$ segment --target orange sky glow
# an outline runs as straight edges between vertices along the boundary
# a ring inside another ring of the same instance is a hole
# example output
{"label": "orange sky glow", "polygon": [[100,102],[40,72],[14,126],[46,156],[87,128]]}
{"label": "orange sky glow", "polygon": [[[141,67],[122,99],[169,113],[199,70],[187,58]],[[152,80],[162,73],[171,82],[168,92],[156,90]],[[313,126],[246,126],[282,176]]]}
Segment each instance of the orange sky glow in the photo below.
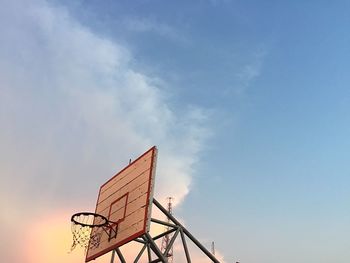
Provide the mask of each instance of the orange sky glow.
{"label": "orange sky glow", "polygon": [[[70,212],[66,211],[62,211],[45,215],[37,219],[33,222],[30,222],[24,233],[24,241],[21,245],[21,254],[24,257],[23,262],[34,263],[63,263],[74,263],[85,262],[85,257],[84,250],[78,246],[70,252],[72,241],[72,236],[70,226]],[[126,258],[127,262],[131,261],[135,257],[135,253],[140,249],[137,244],[133,243],[128,245],[123,246],[122,250]],[[210,262],[200,251],[193,249],[191,252],[192,261],[201,263]],[[185,260],[182,245],[177,241],[174,246],[175,257],[177,257],[179,263]],[[111,252],[91,262],[98,263],[110,263]],[[162,231],[162,227],[153,223],[151,230],[152,234],[159,233]],[[217,255],[219,259],[221,259],[221,255]],[[146,258],[142,261],[140,262],[146,262]]]}

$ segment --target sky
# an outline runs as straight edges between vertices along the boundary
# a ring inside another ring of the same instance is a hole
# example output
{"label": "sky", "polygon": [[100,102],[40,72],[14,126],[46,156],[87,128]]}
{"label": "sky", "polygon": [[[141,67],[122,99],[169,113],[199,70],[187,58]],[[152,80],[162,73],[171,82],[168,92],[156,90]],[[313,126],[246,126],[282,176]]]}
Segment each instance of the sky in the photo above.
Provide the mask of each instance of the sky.
{"label": "sky", "polygon": [[[209,249],[213,240],[221,262],[261,263],[328,262],[347,263],[350,259],[350,154],[350,73],[349,1],[259,1],[255,0],[137,1],[0,0],[0,202],[2,209],[0,220],[2,236],[0,250],[4,262],[84,262],[83,252],[68,253],[72,241],[70,233],[70,215],[78,211],[93,210],[100,185],[135,158],[154,145],[158,147],[158,155],[155,197],[165,205],[167,195],[174,197],[174,215]],[[199,254],[195,254],[195,262],[208,262]],[[109,255],[95,262],[109,262]]]}

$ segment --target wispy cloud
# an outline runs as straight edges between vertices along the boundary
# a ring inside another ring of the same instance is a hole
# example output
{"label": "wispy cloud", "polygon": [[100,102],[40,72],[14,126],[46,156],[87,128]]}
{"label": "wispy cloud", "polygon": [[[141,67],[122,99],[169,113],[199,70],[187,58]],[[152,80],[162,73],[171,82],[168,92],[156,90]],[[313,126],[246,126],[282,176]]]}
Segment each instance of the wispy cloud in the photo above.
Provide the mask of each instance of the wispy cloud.
{"label": "wispy cloud", "polygon": [[239,81],[240,86],[237,90],[238,94],[246,90],[252,83],[256,78],[260,76],[262,69],[263,63],[267,54],[267,52],[266,48],[260,48],[260,49],[252,53],[251,58],[241,69],[236,75]]}
{"label": "wispy cloud", "polygon": [[[130,61],[132,56],[126,47],[97,35],[75,21],[64,9],[52,6],[46,2],[40,0],[28,2],[24,1],[5,1],[0,10],[0,101],[0,157],[0,189],[1,207],[10,207],[9,214],[1,213],[0,220],[8,231],[3,232],[3,239],[19,242],[23,229],[16,228],[24,217],[28,221],[44,210],[56,210],[76,204],[76,209],[93,209],[98,187],[102,183],[128,162],[128,158],[134,158],[155,143],[159,148],[158,174],[156,184],[156,197],[163,201],[166,196],[174,196],[178,203],[185,197],[190,188],[195,165],[208,132],[206,125],[206,114],[200,108],[190,108],[180,115],[170,105],[168,96],[162,87],[159,77],[149,76],[132,68]],[[156,30],[168,36],[173,34],[172,30],[164,26],[156,29],[149,24],[144,29]],[[18,261],[10,250],[2,251],[3,261],[12,262]]]}
{"label": "wispy cloud", "polygon": [[137,33],[153,33],[162,37],[170,40],[176,43],[183,44],[187,44],[191,41],[185,34],[174,27],[164,22],[158,21],[157,19],[150,17],[146,18],[132,17],[131,16],[122,18],[122,23],[127,30],[133,31]]}

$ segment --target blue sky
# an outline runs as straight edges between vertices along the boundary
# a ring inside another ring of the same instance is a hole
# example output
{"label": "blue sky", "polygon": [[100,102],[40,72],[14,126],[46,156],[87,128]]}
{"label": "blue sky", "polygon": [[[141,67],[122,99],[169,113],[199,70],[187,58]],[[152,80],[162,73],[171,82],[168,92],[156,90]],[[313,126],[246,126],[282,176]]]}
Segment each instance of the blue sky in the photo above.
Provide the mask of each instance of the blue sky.
{"label": "blue sky", "polygon": [[[350,57],[350,4],[346,1],[203,1],[36,1],[32,3],[3,0],[0,53],[4,59],[0,62],[2,102],[0,119],[3,126],[1,137],[3,145],[3,185],[10,184],[14,177],[29,182],[39,177],[46,190],[47,202],[61,208],[68,202],[61,193],[71,197],[89,197],[94,202],[96,188],[127,159],[136,156],[155,143],[159,148],[158,199],[172,194],[181,203],[174,211],[206,246],[215,241],[217,249],[227,262],[239,261],[243,263],[264,262],[349,262],[350,182],[349,154],[350,144],[350,76],[348,72]],[[81,182],[82,176],[68,177],[73,172],[88,175],[87,192],[78,192],[66,181]],[[23,207],[26,194],[39,186],[28,184],[21,185],[18,206]],[[41,202],[37,212],[51,211],[53,207]],[[60,167],[49,178],[45,177],[52,167]],[[40,167],[40,159],[47,158],[48,167]],[[23,160],[24,168],[14,168],[17,160]],[[15,9],[25,6],[16,16]],[[37,196],[32,199],[37,203],[41,197]],[[97,179],[94,174],[106,174]],[[29,171],[26,177],[22,171]]]}

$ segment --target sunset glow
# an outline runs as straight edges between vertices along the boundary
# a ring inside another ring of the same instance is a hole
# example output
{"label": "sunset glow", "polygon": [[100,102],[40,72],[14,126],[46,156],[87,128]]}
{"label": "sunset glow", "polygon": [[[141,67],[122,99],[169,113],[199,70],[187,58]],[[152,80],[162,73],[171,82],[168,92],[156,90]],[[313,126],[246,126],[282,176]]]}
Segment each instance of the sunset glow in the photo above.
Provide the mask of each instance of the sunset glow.
{"label": "sunset glow", "polygon": [[[148,230],[145,226],[151,193],[208,250],[213,250],[220,263],[350,263],[350,257],[350,138],[350,14],[350,0],[324,1],[200,0],[153,1],[15,0],[0,0],[0,189],[1,263],[85,263],[86,254],[78,245],[72,252],[71,215],[81,212],[95,212],[114,220],[113,227],[123,229],[118,237],[105,232],[93,234],[92,259],[128,241],[121,249],[128,262],[133,262],[143,241],[133,239]],[[146,165],[127,180],[128,168],[119,179],[99,188],[121,170],[154,145],[158,149],[156,167]],[[213,258],[188,241],[192,263],[204,263]],[[174,245],[174,263],[185,263],[183,247],[178,238]],[[110,251],[90,263],[110,263]],[[164,225],[150,224],[153,236],[165,230]],[[167,218],[152,205],[152,217],[162,220]],[[144,257],[139,263],[146,263],[148,259]],[[157,241],[160,246],[162,235]]]}

